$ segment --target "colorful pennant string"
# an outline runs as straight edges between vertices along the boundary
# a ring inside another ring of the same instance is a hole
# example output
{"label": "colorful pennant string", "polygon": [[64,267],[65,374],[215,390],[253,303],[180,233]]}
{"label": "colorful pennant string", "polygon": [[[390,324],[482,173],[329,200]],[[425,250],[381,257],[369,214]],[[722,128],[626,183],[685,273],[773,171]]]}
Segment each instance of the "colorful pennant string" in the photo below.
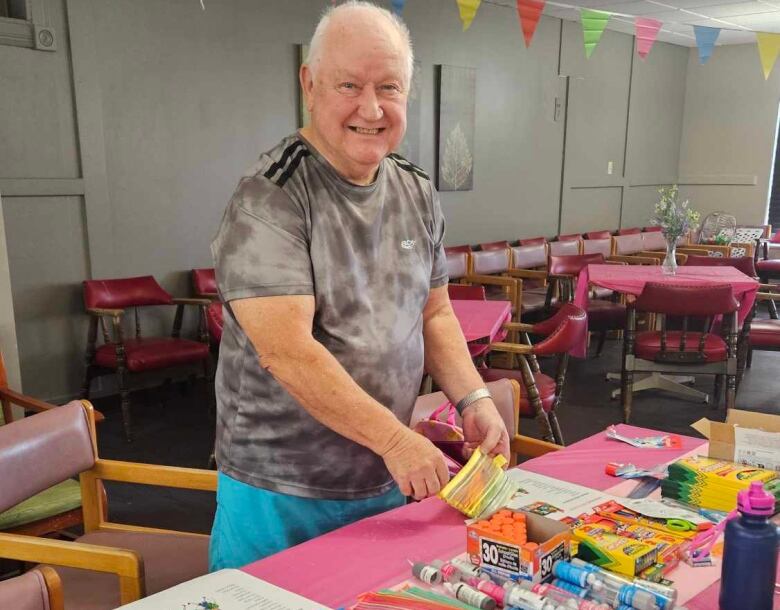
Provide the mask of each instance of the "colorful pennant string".
{"label": "colorful pennant string", "polygon": [[463,31],[466,31],[470,26],[477,12],[481,3],[481,0],[457,0],[460,15],[463,25]]}
{"label": "colorful pennant string", "polygon": [[547,0],[517,0],[517,11],[525,41],[526,48],[530,47],[531,42]]}
{"label": "colorful pennant string", "polygon": [[656,40],[657,35],[663,24],[659,21],[651,18],[637,17],[635,21],[636,45],[638,53],[642,59],[646,58]]}
{"label": "colorful pennant string", "polygon": [[721,29],[704,26],[694,25],[693,27],[698,49],[699,59],[701,65],[705,64],[708,60],[713,52],[715,43],[720,33]]}
{"label": "colorful pennant string", "polygon": [[405,2],[407,0],[392,0],[392,9],[395,14],[400,16],[404,8]]}
{"label": "colorful pennant string", "polygon": [[772,33],[756,32],[759,53],[765,78],[768,79],[780,51],[780,34]]}
{"label": "colorful pennant string", "polygon": [[586,58],[590,58],[601,38],[611,15],[611,13],[589,9],[581,9],[581,21],[582,25]]}

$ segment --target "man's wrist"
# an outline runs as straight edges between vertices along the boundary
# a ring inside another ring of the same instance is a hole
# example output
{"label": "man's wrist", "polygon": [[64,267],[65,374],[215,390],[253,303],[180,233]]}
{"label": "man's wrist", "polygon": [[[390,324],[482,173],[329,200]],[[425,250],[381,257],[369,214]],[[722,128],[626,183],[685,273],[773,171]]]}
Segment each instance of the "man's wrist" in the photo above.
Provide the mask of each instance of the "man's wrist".
{"label": "man's wrist", "polygon": [[455,406],[456,411],[462,416],[466,408],[477,402],[486,398],[493,398],[487,387],[482,388],[479,388],[470,392],[460,399]]}

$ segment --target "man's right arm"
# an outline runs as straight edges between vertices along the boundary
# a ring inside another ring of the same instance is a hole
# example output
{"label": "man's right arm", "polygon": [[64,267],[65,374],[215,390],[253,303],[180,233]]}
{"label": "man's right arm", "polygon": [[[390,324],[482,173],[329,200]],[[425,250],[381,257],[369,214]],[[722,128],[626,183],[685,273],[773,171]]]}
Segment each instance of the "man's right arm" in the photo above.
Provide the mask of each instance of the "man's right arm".
{"label": "man's right arm", "polygon": [[260,297],[232,300],[230,306],[241,326],[255,348],[262,366],[319,422],[343,436],[366,447],[382,457],[391,475],[398,484],[402,493],[420,499],[435,494],[448,481],[448,473],[441,452],[426,439],[401,423],[392,412],[368,395],[351,377],[331,353],[311,335],[315,306],[314,297],[297,295]]}

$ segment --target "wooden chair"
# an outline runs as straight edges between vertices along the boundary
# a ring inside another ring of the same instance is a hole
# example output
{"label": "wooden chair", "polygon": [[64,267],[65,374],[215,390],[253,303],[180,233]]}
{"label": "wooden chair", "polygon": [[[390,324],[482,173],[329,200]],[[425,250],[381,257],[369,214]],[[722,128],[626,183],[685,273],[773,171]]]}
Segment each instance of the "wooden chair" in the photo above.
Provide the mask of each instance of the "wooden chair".
{"label": "wooden chair", "polygon": [[222,303],[219,298],[217,285],[214,268],[200,268],[192,270],[192,280],[195,296],[199,298],[209,299],[210,302],[206,310],[206,326],[212,351],[217,352],[221,340],[224,323]]}
{"label": "wooden chair", "polygon": [[642,233],[642,229],[638,227],[631,227],[629,228],[622,228],[617,231],[617,236],[630,235],[634,235]]}
{"label": "wooden chair", "polygon": [[22,575],[0,582],[0,608],[11,610],[64,610],[64,600],[61,580],[55,570],[47,566],[40,566]]}
{"label": "wooden chair", "polygon": [[[511,302],[512,306],[513,319],[518,320],[522,314],[523,294],[523,281],[509,276],[510,263],[510,253],[509,249],[472,252],[468,258],[469,269],[467,275],[455,278],[451,274],[450,279],[458,279],[459,283],[464,283],[474,286],[483,286],[488,300],[506,300]],[[448,254],[448,268],[451,260],[455,260],[452,254]]]}
{"label": "wooden chair", "polygon": [[[520,384],[515,379],[499,379],[486,384],[491,393],[494,402],[507,428],[510,441],[510,466],[517,465],[518,456],[536,457],[563,448],[559,445],[522,435],[518,428],[521,396]],[[418,422],[428,418],[435,409],[447,401],[446,395],[442,392],[435,392],[418,397],[412,413],[410,427],[414,427]],[[456,425],[463,426],[460,416],[456,414]]]}
{"label": "wooden chair", "polygon": [[[209,341],[205,323],[207,307],[212,303],[209,299],[195,298],[174,298],[161,287],[151,275],[132,278],[101,280],[88,280],[84,282],[84,297],[86,310],[90,317],[86,355],[86,369],[82,398],[89,398],[92,379],[99,375],[114,374],[118,376],[124,431],[128,441],[132,440],[129,379],[131,375],[152,371],[195,365],[201,366],[207,381],[211,376]],[[176,306],[176,312],[170,337],[142,337],[138,308],[159,305]],[[180,338],[185,305],[199,307],[198,330],[198,342]],[[126,308],[134,308],[135,336],[130,339],[125,339],[123,325]],[[99,324],[102,328],[103,344],[97,347],[97,334]],[[106,327],[106,319],[110,320],[113,332],[109,333]]]}
{"label": "wooden chair", "polygon": [[[751,368],[754,350],[765,351],[780,351],[780,321],[776,317],[768,319],[753,319],[750,324],[750,328],[748,336],[748,349],[746,366]],[[780,288],[776,285],[762,284],[756,297],[756,303],[764,302],[770,304],[770,312],[780,299]]]}
{"label": "wooden chair", "polygon": [[[726,409],[734,408],[736,389],[737,367],[737,311],[739,306],[728,284],[708,286],[694,285],[688,286],[648,283],[639,297],[628,305],[628,311],[621,378],[621,395],[625,424],[630,420],[634,372],[652,372],[690,375],[707,374],[726,377]],[[637,333],[636,312],[652,313],[661,316],[661,331],[651,330]],[[724,316],[721,325],[725,338],[710,332],[711,322],[717,316]],[[667,331],[667,317],[682,318],[680,330]],[[690,331],[691,319],[704,320],[703,331]]]}
{"label": "wooden chair", "polygon": [[[0,427],[0,470],[5,474],[0,479],[0,510],[4,510],[62,480],[79,474],[82,495],[85,534],[74,541],[53,540],[0,532],[0,558],[54,565],[62,581],[66,610],[109,610],[204,574],[208,571],[208,552],[209,536],[113,523],[107,520],[107,506],[98,483],[105,480],[168,487],[212,491],[216,490],[217,474],[213,471],[106,460],[98,457],[93,408],[89,401],[73,401],[67,405]],[[50,464],[49,468],[39,468],[42,463]]]}
{"label": "wooden chair", "polygon": [[655,253],[645,250],[645,241],[642,236],[641,232],[613,236],[611,239],[612,245],[609,260],[628,263],[628,264],[651,265],[656,265],[661,263],[663,259],[663,254],[659,256],[657,252]]}
{"label": "wooden chair", "polygon": [[599,230],[597,231],[591,231],[585,233],[585,239],[589,240],[610,239],[612,235],[612,232],[608,230]]}
{"label": "wooden chair", "polygon": [[[0,530],[13,533],[35,536],[41,536],[55,534],[63,534],[65,529],[82,524],[81,491],[78,482],[73,479],[66,479],[11,508],[0,514]],[[13,390],[8,387],[7,376],[2,354],[0,352],[0,400],[2,407],[0,425],[14,422],[13,405],[38,413],[58,408],[56,406],[22,394]],[[95,410],[96,421],[102,421],[104,416]]]}
{"label": "wooden chair", "polygon": [[546,305],[547,283],[548,245],[544,238],[532,238],[519,245],[510,248],[510,267],[506,272],[507,276],[523,280],[523,288],[521,317],[530,315],[535,318],[543,317]]}

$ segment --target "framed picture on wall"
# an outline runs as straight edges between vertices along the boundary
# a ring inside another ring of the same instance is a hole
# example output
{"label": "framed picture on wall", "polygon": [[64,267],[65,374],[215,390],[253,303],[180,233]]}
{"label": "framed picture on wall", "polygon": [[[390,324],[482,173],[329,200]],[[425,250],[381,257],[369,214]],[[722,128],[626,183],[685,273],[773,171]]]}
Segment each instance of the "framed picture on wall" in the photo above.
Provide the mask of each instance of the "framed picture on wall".
{"label": "framed picture on wall", "polygon": [[420,165],[420,136],[421,114],[421,77],[422,67],[420,62],[414,61],[414,68],[407,103],[407,123],[406,132],[404,138],[396,150],[399,155],[405,158],[414,164]]}
{"label": "framed picture on wall", "polygon": [[438,113],[437,164],[437,188],[441,191],[464,191],[473,189],[473,162],[475,119],[475,93],[476,73],[474,68],[439,65],[437,69]]}

